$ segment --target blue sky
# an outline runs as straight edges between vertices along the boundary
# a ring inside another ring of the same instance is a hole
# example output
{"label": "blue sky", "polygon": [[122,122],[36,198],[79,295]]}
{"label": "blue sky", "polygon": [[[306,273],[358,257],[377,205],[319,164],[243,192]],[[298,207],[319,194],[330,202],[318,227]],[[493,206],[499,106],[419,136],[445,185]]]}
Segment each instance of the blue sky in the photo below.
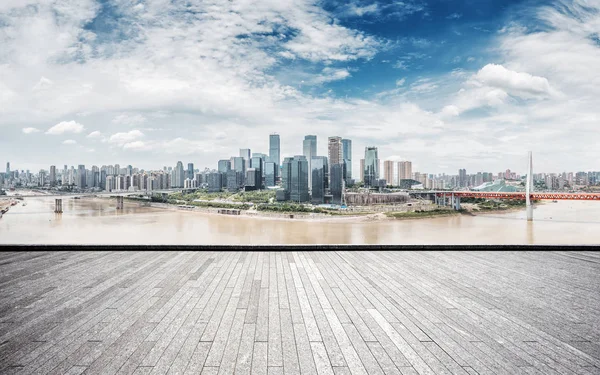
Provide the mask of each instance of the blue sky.
{"label": "blue sky", "polygon": [[600,152],[594,141],[598,126],[600,46],[600,2],[590,0],[464,1],[314,1],[126,0],[4,0],[0,8],[0,157],[23,169],[48,168],[49,164],[72,165],[133,164],[143,168],[156,168],[182,161],[213,168],[217,160],[236,155],[241,147],[267,153],[269,132],[280,132],[283,156],[299,154],[305,134],[317,134],[319,154],[326,154],[326,136],[338,135],[352,139],[356,171],[365,146],[378,146],[381,160],[412,160],[417,172],[455,174],[459,168],[476,171],[525,170],[527,150],[533,150],[537,170],[554,172],[599,169]]}

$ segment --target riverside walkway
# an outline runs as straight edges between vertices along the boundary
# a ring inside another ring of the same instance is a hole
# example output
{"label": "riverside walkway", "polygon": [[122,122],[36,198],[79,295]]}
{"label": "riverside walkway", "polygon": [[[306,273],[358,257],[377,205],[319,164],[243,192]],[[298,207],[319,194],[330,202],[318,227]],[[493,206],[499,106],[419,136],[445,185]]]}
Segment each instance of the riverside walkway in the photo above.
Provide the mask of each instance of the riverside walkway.
{"label": "riverside walkway", "polygon": [[0,374],[49,374],[471,374],[600,374],[600,253],[556,252],[322,252],[37,252],[0,254]]}

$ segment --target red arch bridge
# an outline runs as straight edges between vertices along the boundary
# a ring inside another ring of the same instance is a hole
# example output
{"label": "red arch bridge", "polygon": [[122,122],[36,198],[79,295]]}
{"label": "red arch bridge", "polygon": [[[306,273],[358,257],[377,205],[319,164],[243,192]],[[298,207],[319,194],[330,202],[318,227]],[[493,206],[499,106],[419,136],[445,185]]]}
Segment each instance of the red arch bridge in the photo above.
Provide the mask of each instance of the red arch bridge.
{"label": "red arch bridge", "polygon": [[[456,209],[460,209],[460,198],[473,198],[496,199],[503,199],[526,200],[526,192],[491,192],[469,191],[424,191],[422,192],[410,192],[409,194],[415,196],[427,197],[439,205],[447,206],[451,206]],[[552,192],[534,192],[530,194],[530,200],[573,200],[600,201],[600,193],[574,193]]]}

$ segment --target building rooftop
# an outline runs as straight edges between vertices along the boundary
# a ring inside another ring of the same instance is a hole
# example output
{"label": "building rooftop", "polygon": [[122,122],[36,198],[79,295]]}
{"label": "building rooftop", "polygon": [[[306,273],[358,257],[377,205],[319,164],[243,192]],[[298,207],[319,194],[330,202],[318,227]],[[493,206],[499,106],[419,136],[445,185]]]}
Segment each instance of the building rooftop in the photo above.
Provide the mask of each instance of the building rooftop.
{"label": "building rooftop", "polygon": [[0,373],[139,374],[145,373],[194,374],[512,374],[598,374],[600,370],[600,292],[600,254],[571,252],[317,252],[25,252],[0,254]]}

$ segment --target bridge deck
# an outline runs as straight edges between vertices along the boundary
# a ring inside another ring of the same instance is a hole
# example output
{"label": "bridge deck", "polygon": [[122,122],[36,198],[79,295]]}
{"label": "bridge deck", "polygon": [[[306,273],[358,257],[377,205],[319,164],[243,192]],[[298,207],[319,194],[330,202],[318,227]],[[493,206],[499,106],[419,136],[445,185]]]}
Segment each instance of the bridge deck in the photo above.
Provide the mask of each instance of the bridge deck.
{"label": "bridge deck", "polygon": [[493,253],[421,252],[207,253],[151,253],[58,252],[52,253],[0,253],[0,373],[109,374],[232,374],[534,374],[600,374],[600,253]]}

